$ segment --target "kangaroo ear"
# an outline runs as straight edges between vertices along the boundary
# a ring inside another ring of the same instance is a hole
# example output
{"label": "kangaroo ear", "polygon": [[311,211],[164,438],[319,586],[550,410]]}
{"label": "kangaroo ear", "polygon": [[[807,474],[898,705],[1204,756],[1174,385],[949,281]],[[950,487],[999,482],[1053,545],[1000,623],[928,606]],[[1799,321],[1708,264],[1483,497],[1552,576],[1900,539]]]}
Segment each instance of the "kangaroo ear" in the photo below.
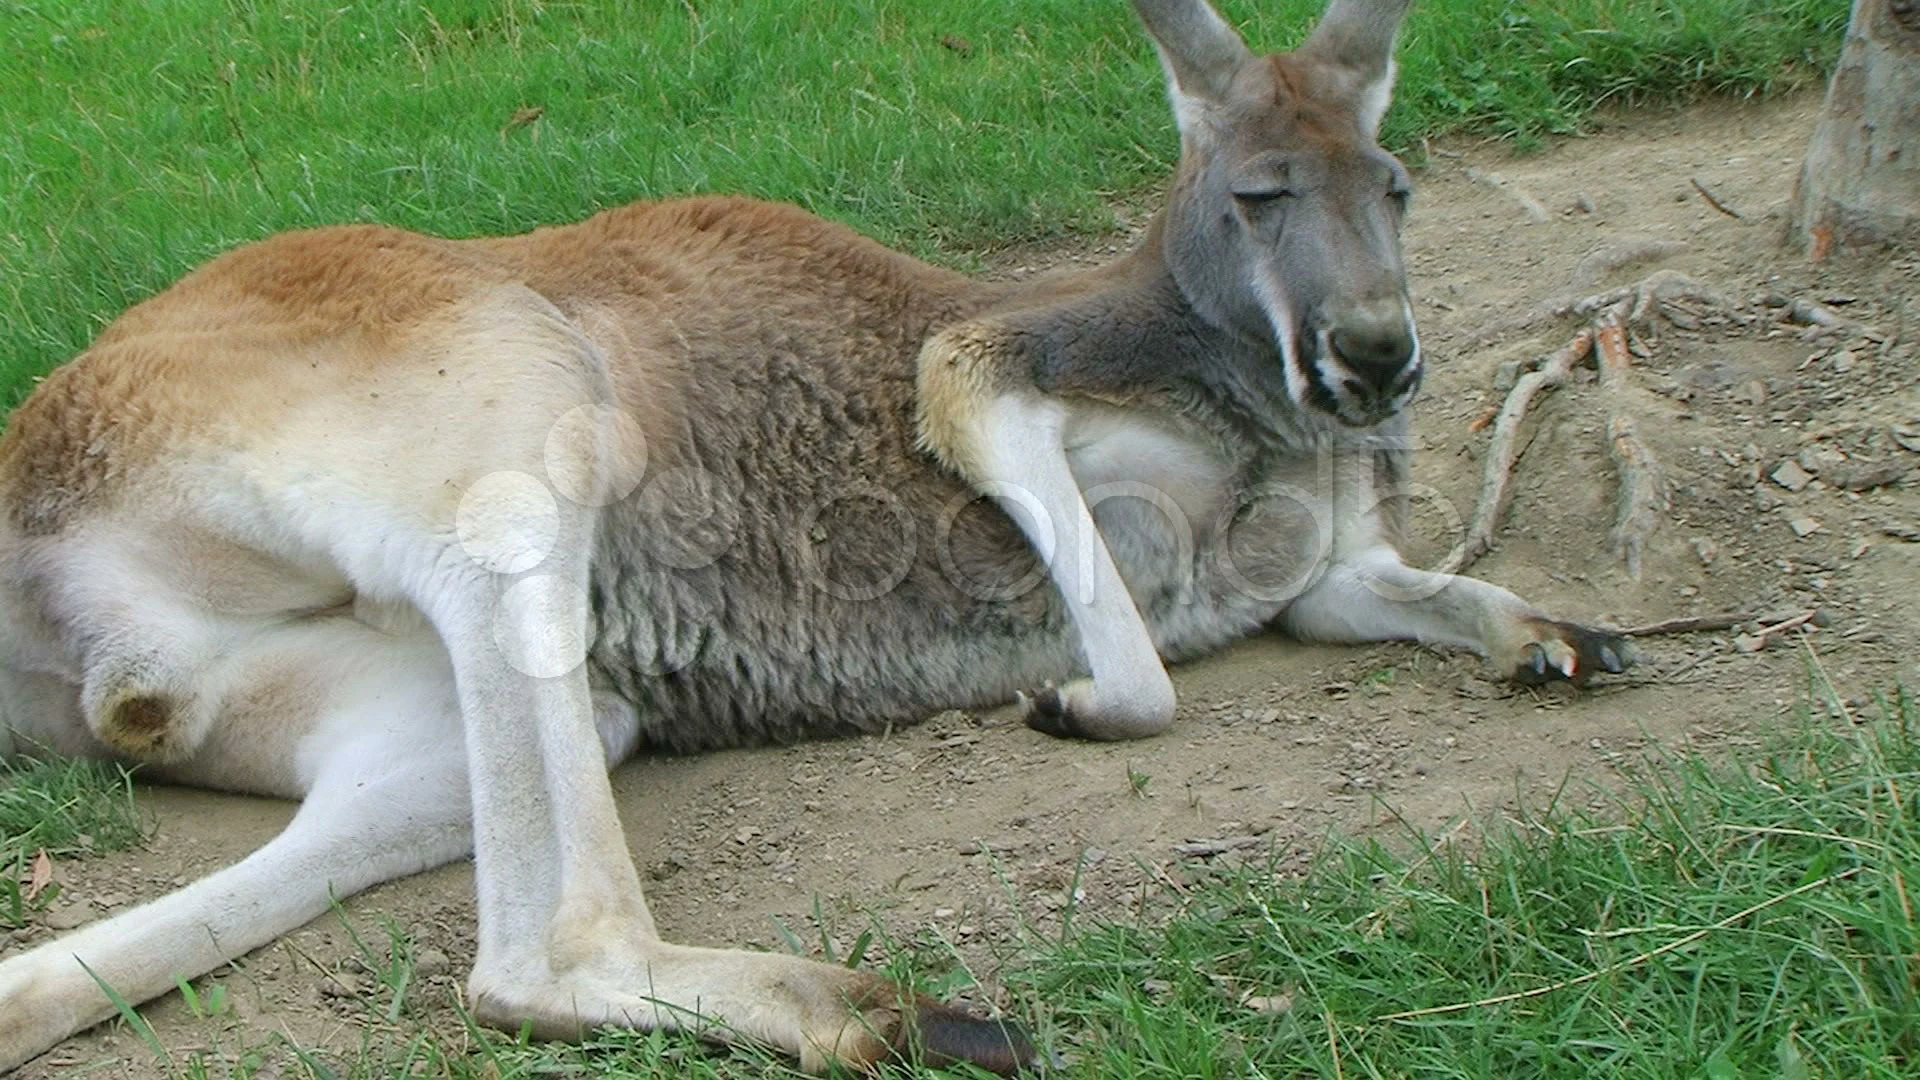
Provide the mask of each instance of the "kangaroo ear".
{"label": "kangaroo ear", "polygon": [[1133,0],[1134,6],[1154,42],[1168,79],[1169,91],[1179,125],[1184,133],[1197,107],[1217,103],[1224,98],[1238,69],[1253,56],[1241,38],[1205,0]]}
{"label": "kangaroo ear", "polygon": [[1395,75],[1394,53],[1397,33],[1412,0],[1333,0],[1314,31],[1297,53],[1341,70],[1341,79],[1353,101],[1358,122],[1369,137],[1376,134],[1390,101]]}

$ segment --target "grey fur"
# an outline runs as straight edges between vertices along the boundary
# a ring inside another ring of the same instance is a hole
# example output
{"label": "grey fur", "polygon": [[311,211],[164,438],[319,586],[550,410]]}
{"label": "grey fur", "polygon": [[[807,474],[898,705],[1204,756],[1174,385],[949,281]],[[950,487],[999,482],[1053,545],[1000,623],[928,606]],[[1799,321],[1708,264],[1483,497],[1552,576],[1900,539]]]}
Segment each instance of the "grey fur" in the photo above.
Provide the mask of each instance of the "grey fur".
{"label": "grey fur", "polygon": [[[683,291],[649,298],[655,348],[672,354],[645,367],[682,373],[668,396],[685,404],[684,428],[660,439],[655,476],[697,473],[717,499],[649,496],[663,480],[604,512],[595,581],[594,685],[635,707],[647,742],[680,750],[877,728],[947,708],[1000,704],[1021,690],[1085,670],[1065,608],[1014,525],[953,472],[934,467],[913,445],[914,375],[923,342],[943,330],[975,329],[993,341],[1005,377],[1067,400],[1113,401],[1209,454],[1227,480],[1212,516],[1189,523],[1196,545],[1187,552],[1146,502],[1116,498],[1095,511],[1104,536],[1163,656],[1196,656],[1266,625],[1320,573],[1310,508],[1284,506],[1261,494],[1282,482],[1319,500],[1320,521],[1336,499],[1327,462],[1338,453],[1374,454],[1381,478],[1404,476],[1402,443],[1369,439],[1404,435],[1405,392],[1357,405],[1333,387],[1320,338],[1371,319],[1401,326],[1415,367],[1398,240],[1400,166],[1341,120],[1339,107],[1294,96],[1326,62],[1306,55],[1255,60],[1204,2],[1139,2],[1175,80],[1200,79],[1210,88],[1218,123],[1188,141],[1168,202],[1138,249],[1111,266],[1014,287],[977,284],[912,265],[897,254],[827,227],[784,221],[774,235],[744,228],[702,238],[701,260],[724,292]],[[1301,347],[1289,356],[1257,284],[1263,274],[1284,284]],[[1298,188],[1269,202],[1235,195],[1236,185],[1267,182],[1281,164]],[[1309,389],[1305,401],[1289,394],[1289,363]],[[872,596],[861,586],[898,577],[898,584]],[[1011,597],[993,586],[1025,580],[1029,586]],[[701,528],[722,542],[686,543]],[[806,264],[831,259],[831,274]]]}

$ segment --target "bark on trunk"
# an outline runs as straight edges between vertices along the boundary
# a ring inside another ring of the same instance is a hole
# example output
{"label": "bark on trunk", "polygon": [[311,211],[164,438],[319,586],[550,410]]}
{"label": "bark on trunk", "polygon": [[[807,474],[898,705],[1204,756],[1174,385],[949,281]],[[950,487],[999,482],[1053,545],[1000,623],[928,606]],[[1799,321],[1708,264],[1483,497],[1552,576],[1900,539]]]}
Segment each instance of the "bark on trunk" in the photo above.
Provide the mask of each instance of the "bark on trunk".
{"label": "bark on trunk", "polygon": [[1811,139],[1794,198],[1792,236],[1816,262],[1837,248],[1920,242],[1920,0],[1855,0],[1843,52],[1830,82],[1823,112]]}

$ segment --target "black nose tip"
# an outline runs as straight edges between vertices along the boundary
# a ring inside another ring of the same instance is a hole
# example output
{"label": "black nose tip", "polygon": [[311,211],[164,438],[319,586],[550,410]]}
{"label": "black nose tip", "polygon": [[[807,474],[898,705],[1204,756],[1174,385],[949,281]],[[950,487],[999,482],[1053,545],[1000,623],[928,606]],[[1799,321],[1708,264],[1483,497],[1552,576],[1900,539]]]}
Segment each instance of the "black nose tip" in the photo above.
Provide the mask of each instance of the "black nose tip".
{"label": "black nose tip", "polygon": [[1393,396],[1406,389],[1414,374],[1413,363],[1415,349],[1413,337],[1404,324],[1336,328],[1330,335],[1330,343],[1341,361],[1368,390],[1379,396]]}

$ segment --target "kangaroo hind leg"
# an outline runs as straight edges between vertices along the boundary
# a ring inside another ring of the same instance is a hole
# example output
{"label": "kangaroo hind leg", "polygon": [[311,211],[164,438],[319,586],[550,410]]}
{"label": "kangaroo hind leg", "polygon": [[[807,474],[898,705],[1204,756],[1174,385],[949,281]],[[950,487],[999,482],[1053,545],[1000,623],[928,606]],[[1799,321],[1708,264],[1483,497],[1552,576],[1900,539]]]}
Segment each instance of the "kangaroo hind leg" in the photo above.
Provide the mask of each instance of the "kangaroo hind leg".
{"label": "kangaroo hind leg", "polygon": [[323,914],[335,898],[463,856],[470,848],[467,788],[450,673],[439,645],[426,633],[399,640],[341,614],[306,617],[260,631],[234,649],[215,680],[183,687],[209,715],[207,735],[191,759],[159,770],[164,775],[208,786],[299,785],[306,797],[286,830],[242,861],[174,892],[0,963],[0,1073],[116,1012],[101,983],[135,1005],[157,997]]}

